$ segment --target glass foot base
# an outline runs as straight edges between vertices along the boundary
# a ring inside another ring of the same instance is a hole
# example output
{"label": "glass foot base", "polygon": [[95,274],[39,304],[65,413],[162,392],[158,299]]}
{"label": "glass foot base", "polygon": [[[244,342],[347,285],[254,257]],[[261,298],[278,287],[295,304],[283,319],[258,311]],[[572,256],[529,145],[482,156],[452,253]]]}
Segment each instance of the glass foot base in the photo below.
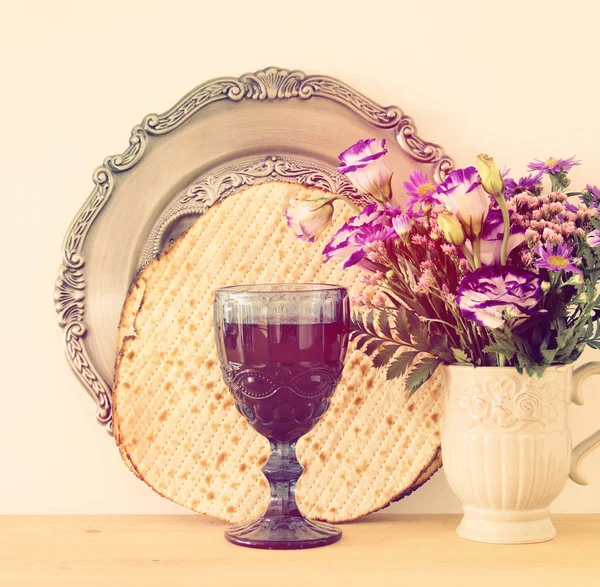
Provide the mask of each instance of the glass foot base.
{"label": "glass foot base", "polygon": [[330,524],[322,522],[314,522],[301,517],[273,517],[269,518],[263,518],[245,525],[232,527],[225,531],[225,536],[228,541],[235,544],[252,548],[271,549],[303,549],[324,546],[337,542],[341,539],[342,533],[340,529]]}

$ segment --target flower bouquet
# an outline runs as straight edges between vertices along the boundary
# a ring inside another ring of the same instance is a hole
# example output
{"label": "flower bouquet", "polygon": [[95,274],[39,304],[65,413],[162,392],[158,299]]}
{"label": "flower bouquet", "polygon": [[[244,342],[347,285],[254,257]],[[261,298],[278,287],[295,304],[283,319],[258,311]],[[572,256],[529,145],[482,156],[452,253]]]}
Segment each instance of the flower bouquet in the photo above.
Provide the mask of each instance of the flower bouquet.
{"label": "flower bouquet", "polygon": [[[574,371],[572,365],[587,345],[600,350],[600,297],[597,287],[600,268],[600,189],[589,185],[581,191],[569,191],[569,171],[580,163],[573,158],[531,162],[528,175],[517,180],[500,171],[489,156],[478,155],[476,167],[457,169],[437,183],[416,170],[403,185],[408,198],[404,206],[397,206],[391,190],[391,172],[385,164],[385,141],[361,140],[339,155],[342,164],[338,167],[371,202],[350,219],[324,248],[325,261],[339,260],[345,268],[357,265],[365,290],[355,300],[351,336],[377,367],[386,367],[388,379],[405,376],[405,387],[412,394],[443,364],[443,413],[441,441],[445,474],[464,507],[464,516],[457,531],[462,537],[477,541],[503,543],[543,542],[557,534],[549,518],[549,505],[565,485],[568,474],[576,482],[586,484],[579,467],[583,457],[600,444],[600,431],[583,441],[572,451],[567,422],[568,402],[582,403],[581,388],[586,377],[600,373],[600,362],[588,363]],[[301,239],[314,240],[330,223],[339,194],[316,201],[292,201],[286,212],[289,225]]]}
{"label": "flower bouquet", "polygon": [[[340,154],[339,172],[346,175],[360,192],[369,196],[372,203],[361,209],[346,200],[357,212],[324,248],[325,262],[340,261],[345,269],[354,265],[363,270],[360,279],[367,287],[364,294],[352,300],[355,310],[351,336],[377,367],[386,367],[389,380],[406,375],[405,386],[412,393],[429,379],[441,363],[478,366],[512,366],[520,373],[541,376],[550,365],[573,363],[587,345],[600,350],[600,298],[597,287],[600,264],[600,188],[588,185],[582,191],[569,191],[569,171],[580,163],[573,158],[531,162],[528,175],[514,180],[508,171],[501,172],[488,155],[478,155],[476,166],[452,171],[443,181],[435,182],[421,171],[414,171],[403,185],[408,198],[404,206],[394,205],[390,172],[385,162],[385,140],[361,140]],[[341,195],[314,201],[292,201],[286,211],[288,224],[300,238],[313,241],[332,221],[335,200],[345,200]]]}

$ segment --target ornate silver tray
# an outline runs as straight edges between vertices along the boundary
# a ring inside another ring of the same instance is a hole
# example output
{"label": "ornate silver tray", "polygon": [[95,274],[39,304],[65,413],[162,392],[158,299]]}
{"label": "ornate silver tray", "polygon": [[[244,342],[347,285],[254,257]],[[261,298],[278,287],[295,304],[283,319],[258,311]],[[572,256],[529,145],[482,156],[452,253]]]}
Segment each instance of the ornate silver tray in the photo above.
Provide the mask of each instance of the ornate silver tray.
{"label": "ornate silver tray", "polygon": [[119,315],[129,287],[140,269],[214,203],[252,184],[275,180],[297,182],[359,197],[347,179],[336,172],[337,154],[360,138],[375,137],[387,139],[389,166],[394,170],[393,191],[400,195],[402,183],[411,171],[419,167],[440,180],[452,169],[453,163],[440,146],[419,138],[413,120],[395,106],[383,107],[338,80],[328,77],[272,67],[236,78],[224,76],[199,85],[163,114],[149,114],[132,131],[126,151],[107,158],[93,173],[94,189],[69,226],[63,245],[63,256],[54,296],[59,325],[64,329],[64,343],[69,364],[97,405],[96,419],[112,433],[111,389]]}

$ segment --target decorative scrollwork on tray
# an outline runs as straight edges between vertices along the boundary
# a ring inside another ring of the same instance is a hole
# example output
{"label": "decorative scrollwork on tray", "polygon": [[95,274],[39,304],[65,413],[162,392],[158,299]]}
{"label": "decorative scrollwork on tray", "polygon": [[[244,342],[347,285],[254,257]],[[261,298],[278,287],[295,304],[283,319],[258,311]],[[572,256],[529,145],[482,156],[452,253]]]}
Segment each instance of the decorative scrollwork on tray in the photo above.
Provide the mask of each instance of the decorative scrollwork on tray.
{"label": "decorative scrollwork on tray", "polygon": [[160,251],[165,241],[165,234],[177,219],[187,215],[199,215],[218,202],[243,188],[270,181],[279,181],[292,182],[334,193],[342,194],[358,203],[368,203],[364,196],[360,194],[346,177],[334,171],[328,170],[310,161],[273,155],[265,157],[255,158],[236,165],[222,168],[208,175],[202,176],[185,189],[183,193],[160,215],[151,232],[142,254],[140,269],[149,263]]}
{"label": "decorative scrollwork on tray", "polygon": [[[410,157],[418,161],[433,164],[436,179],[443,178],[452,168],[453,164],[440,147],[419,138],[411,120],[396,106],[383,107],[340,81],[326,76],[308,75],[301,71],[269,67],[237,78],[227,77],[218,78],[199,85],[163,114],[149,114],[132,131],[127,148],[123,153],[107,157],[103,165],[94,172],[94,189],[77,215],[68,231],[63,244],[63,262],[60,268],[55,290],[55,303],[60,325],[64,330],[64,340],[69,362],[79,378],[98,405],[97,419],[111,432],[111,392],[109,384],[100,375],[86,351],[85,340],[87,329],[85,322],[85,289],[83,244],[90,227],[110,197],[114,183],[113,175],[131,170],[143,157],[146,152],[150,137],[166,134],[178,128],[208,105],[220,101],[309,99],[315,97],[329,99],[345,106],[374,126],[380,128],[396,128],[400,145]],[[190,209],[192,213],[201,213],[219,198],[257,181],[263,172],[263,181],[280,178],[348,195],[353,189],[349,183],[329,183],[339,181],[335,174],[323,174],[323,170],[294,167],[294,161],[282,159],[270,161],[265,160],[246,176],[238,170],[228,176],[214,177],[212,185],[190,187],[188,203],[201,202]]]}
{"label": "decorative scrollwork on tray", "polygon": [[271,67],[270,68],[241,76],[239,80],[242,84],[244,88],[244,97],[255,100],[289,99],[300,95],[300,89],[307,78],[305,73],[298,70],[292,71]]}
{"label": "decorative scrollwork on tray", "polygon": [[238,189],[271,180],[293,181],[307,186],[345,195],[353,199],[357,199],[361,197],[350,182],[340,175],[329,172],[320,167],[308,162],[276,156],[270,156],[253,162],[246,166],[238,166],[208,176],[194,183],[187,189],[179,200],[179,204],[186,204],[192,201],[199,204],[209,206]]}
{"label": "decorative scrollwork on tray", "polygon": [[273,67],[243,75],[239,78],[218,78],[201,85],[187,95],[171,109],[161,115],[151,114],[144,119],[142,127],[152,134],[164,134],[179,126],[201,109],[212,103],[227,99],[237,101],[244,99],[257,100],[268,100],[297,98],[308,99],[315,96],[331,99],[350,108],[374,125],[383,128],[392,128],[404,117],[401,109],[395,106],[383,107],[345,84],[331,77],[315,75],[310,76],[299,70],[292,71]]}
{"label": "decorative scrollwork on tray", "polygon": [[122,154],[108,157],[104,161],[104,166],[114,171],[119,172],[125,171],[131,168],[140,160],[144,153],[148,142],[148,134],[142,127],[136,126],[132,131],[129,141],[129,146]]}
{"label": "decorative scrollwork on tray", "polygon": [[408,116],[403,115],[396,128],[396,133],[397,139],[402,148],[416,160],[422,163],[427,163],[434,164],[434,177],[436,181],[443,181],[447,175],[453,168],[453,162],[444,152],[441,146],[434,143],[424,141],[417,133],[416,126],[412,118]]}
{"label": "decorative scrollwork on tray", "polygon": [[356,112],[373,124],[382,128],[391,128],[402,118],[403,114],[400,108],[395,106],[383,107],[339,81],[325,76],[309,76],[302,84],[299,90],[300,98],[309,98],[314,95],[331,99],[350,107]]}
{"label": "decorative scrollwork on tray", "polygon": [[111,171],[105,167],[96,168],[93,176],[95,187],[87,201],[79,212],[66,235],[63,247],[63,263],[60,267],[55,287],[54,300],[60,326],[64,329],[63,334],[64,347],[71,367],[97,404],[96,418],[112,434],[112,412],[110,387],[98,372],[90,359],[85,346],[84,340],[87,330],[84,319],[85,299],[85,283],[83,271],[85,262],[82,252],[84,240],[92,223],[110,197],[113,187],[113,177]]}

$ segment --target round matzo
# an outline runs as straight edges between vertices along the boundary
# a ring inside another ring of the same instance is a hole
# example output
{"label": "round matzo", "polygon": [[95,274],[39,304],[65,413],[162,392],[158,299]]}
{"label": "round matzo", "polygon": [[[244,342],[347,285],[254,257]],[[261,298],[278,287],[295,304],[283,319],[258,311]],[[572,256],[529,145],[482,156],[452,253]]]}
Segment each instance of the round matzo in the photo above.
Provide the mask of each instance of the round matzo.
{"label": "round matzo", "polygon": [[[161,495],[193,510],[235,523],[256,519],[265,511],[270,496],[261,469],[268,457],[268,441],[256,433],[238,413],[220,373],[213,334],[212,304],[216,287],[247,283],[303,282],[340,283],[355,294],[362,291],[357,269],[343,270],[336,262],[323,263],[322,248],[352,212],[343,204],[336,204],[335,224],[315,243],[300,242],[286,225],[283,211],[290,198],[323,195],[300,185],[274,182],[254,186],[229,197],[210,209],[162,255],[142,271],[126,299],[121,319],[114,391],[114,433],[120,452],[130,469]],[[440,466],[440,406],[439,381],[436,377],[410,398],[399,380],[385,381],[385,370],[374,370],[368,357],[350,345],[344,375],[328,410],[317,426],[297,443],[298,456],[305,470],[297,486],[297,498],[302,511],[309,517],[335,522],[352,520],[380,509],[414,490],[430,478]]]}

